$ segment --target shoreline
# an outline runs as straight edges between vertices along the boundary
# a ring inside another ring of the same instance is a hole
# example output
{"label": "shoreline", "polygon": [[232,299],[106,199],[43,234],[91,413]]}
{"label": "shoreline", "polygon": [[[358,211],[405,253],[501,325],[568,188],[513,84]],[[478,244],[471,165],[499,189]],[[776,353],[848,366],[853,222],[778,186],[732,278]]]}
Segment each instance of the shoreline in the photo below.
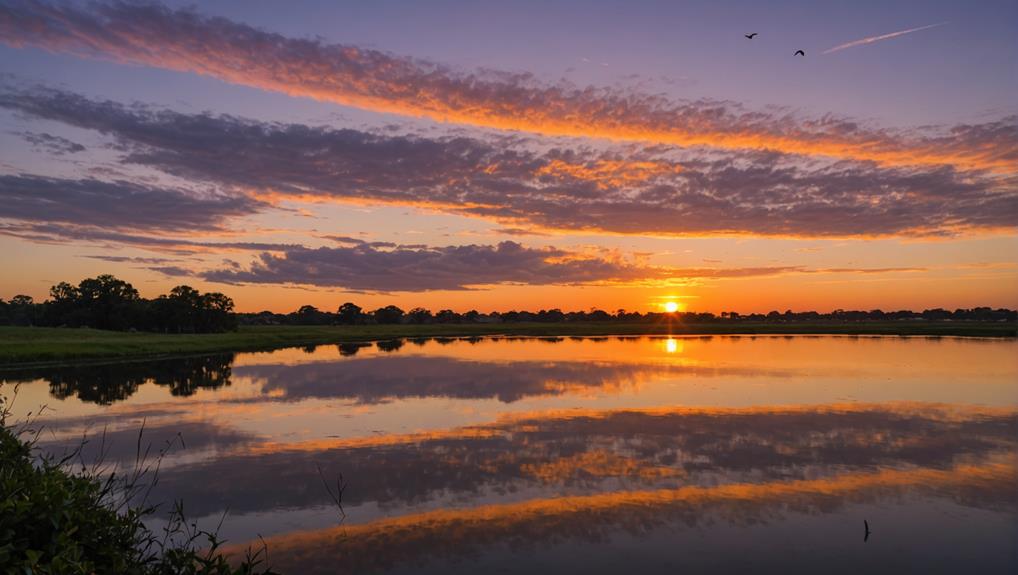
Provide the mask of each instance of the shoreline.
{"label": "shoreline", "polygon": [[612,322],[455,324],[334,326],[245,326],[236,332],[213,334],[167,334],[116,332],[76,328],[0,327],[0,370],[87,362],[138,361],[220,353],[269,351],[280,348],[378,341],[422,337],[523,336],[539,337],[602,336],[795,335],[900,336],[941,336],[1010,339],[1018,337],[1018,323],[956,322],[888,322],[835,322],[660,324]]}

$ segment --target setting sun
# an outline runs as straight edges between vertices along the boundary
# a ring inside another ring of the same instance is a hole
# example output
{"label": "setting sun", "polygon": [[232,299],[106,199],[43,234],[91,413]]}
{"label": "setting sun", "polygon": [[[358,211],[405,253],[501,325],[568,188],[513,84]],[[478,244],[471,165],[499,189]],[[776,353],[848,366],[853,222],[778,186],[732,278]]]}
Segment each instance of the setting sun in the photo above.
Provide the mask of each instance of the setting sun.
{"label": "setting sun", "polygon": [[679,304],[674,301],[669,301],[663,304],[664,308],[667,313],[674,313],[679,311]]}

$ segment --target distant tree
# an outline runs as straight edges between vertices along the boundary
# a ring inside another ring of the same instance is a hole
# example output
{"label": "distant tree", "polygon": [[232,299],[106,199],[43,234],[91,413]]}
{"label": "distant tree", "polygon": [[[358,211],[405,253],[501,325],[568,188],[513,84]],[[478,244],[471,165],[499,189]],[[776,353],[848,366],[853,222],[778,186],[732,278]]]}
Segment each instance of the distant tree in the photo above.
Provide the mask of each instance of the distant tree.
{"label": "distant tree", "polygon": [[941,308],[936,308],[934,309],[927,309],[922,312],[922,318],[929,320],[942,320],[951,319],[951,312]]}
{"label": "distant tree", "polygon": [[318,308],[310,305],[301,306],[294,314],[293,313],[295,322],[300,325],[321,325],[327,323],[325,316]]}
{"label": "distant tree", "polygon": [[140,305],[140,297],[138,291],[129,283],[107,274],[82,280],[77,287],[79,309],[85,310],[86,325],[99,329],[116,330],[124,330],[137,324],[143,311]]}
{"label": "distant tree", "polygon": [[565,321],[565,315],[561,310],[556,308],[557,309],[545,310],[540,310],[537,315],[537,321],[555,323]]}
{"label": "distant tree", "polygon": [[236,330],[237,326],[237,320],[234,312],[234,303],[231,298],[220,292],[207,292],[199,297],[197,319],[197,330],[203,333],[215,333]]}
{"label": "distant tree", "polygon": [[237,320],[233,312],[234,304],[232,299],[220,292],[211,292],[203,294],[190,286],[182,285],[173,288],[169,294],[160,296],[148,304],[150,328],[160,331],[176,333],[215,333],[233,330],[237,328]]}
{"label": "distant tree", "polygon": [[20,294],[13,297],[8,304],[8,312],[12,325],[28,326],[36,324],[36,309],[33,298],[27,295]]}
{"label": "distant tree", "polygon": [[77,287],[67,282],[61,282],[50,288],[50,299],[46,312],[48,324],[56,326],[65,325],[75,327],[79,326],[88,321],[88,312],[82,304],[81,295]]}
{"label": "distant tree", "polygon": [[407,323],[418,324],[423,324],[432,322],[433,317],[431,312],[424,308],[419,307],[411,309],[407,314]]}
{"label": "distant tree", "polygon": [[337,311],[337,322],[346,325],[352,325],[361,323],[362,319],[362,308],[348,301],[340,306]]}
{"label": "distant tree", "polygon": [[462,322],[463,318],[460,314],[448,309],[443,309],[435,314],[435,322],[446,324],[451,323],[458,323]]}
{"label": "distant tree", "polygon": [[394,305],[390,305],[375,310],[372,315],[377,323],[382,324],[395,324],[400,323],[405,311]]}

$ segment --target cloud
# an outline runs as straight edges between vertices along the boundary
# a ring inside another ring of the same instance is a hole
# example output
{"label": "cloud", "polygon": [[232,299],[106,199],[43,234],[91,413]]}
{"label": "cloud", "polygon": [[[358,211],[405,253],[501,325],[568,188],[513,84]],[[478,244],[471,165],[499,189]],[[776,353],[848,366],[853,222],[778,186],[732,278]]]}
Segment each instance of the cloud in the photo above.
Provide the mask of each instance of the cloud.
{"label": "cloud", "polygon": [[942,26],[947,24],[947,22],[908,29],[876,36],[872,36],[848,42],[826,50],[821,54],[827,54],[843,50],[849,48],[873,43],[920,31]]}
{"label": "cloud", "polygon": [[178,266],[155,266],[147,268],[153,271],[155,271],[169,277],[192,277],[196,274],[194,271]]}
{"label": "cloud", "polygon": [[54,155],[63,155],[81,152],[87,149],[82,145],[62,137],[53,135],[46,133],[24,132],[18,132],[17,134],[37,149],[44,150]]}
{"label": "cloud", "polygon": [[109,255],[87,254],[78,257],[81,257],[114,263],[123,263],[154,264],[164,264],[176,261],[171,259],[154,257],[113,256]]}
{"label": "cloud", "polygon": [[211,270],[199,275],[209,281],[236,284],[295,284],[373,292],[414,292],[436,290],[462,290],[497,284],[548,285],[600,284],[683,281],[691,279],[716,279],[757,277],[791,273],[886,273],[922,271],[922,268],[861,268],[811,269],[799,266],[773,266],[734,268],[686,268],[648,265],[612,254],[576,252],[549,247],[531,248],[509,240],[495,245],[470,245],[435,247],[401,246],[386,248],[364,243],[341,247],[295,248],[278,253],[263,253],[247,267]]}
{"label": "cloud", "polygon": [[175,237],[168,235],[153,235],[107,230],[101,226],[68,224],[56,222],[13,222],[7,223],[0,220],[0,235],[41,243],[59,244],[70,242],[85,242],[113,246],[121,246],[126,245],[164,252],[177,253],[240,251],[280,251],[301,247],[297,244],[282,244],[262,242],[211,242]]}
{"label": "cloud", "polygon": [[685,146],[706,146],[734,150],[767,150],[877,162],[888,166],[953,165],[960,169],[985,169],[1013,173],[1018,162],[1018,122],[1013,116],[1001,121],[1003,129],[984,130],[982,125],[950,127],[933,131],[915,130],[899,131],[865,126],[854,120],[836,117],[802,118],[787,112],[749,110],[734,102],[701,100],[677,101],[637,90],[542,83],[529,74],[489,71],[461,72],[439,64],[350,45],[327,44],[319,40],[289,38],[225,19],[206,17],[192,11],[118,2],[81,7],[22,0],[0,5],[0,41],[15,47],[33,46],[56,52],[195,73],[234,83],[376,111],[489,128],[517,130],[545,135],[589,137]]}
{"label": "cloud", "polygon": [[[124,160],[187,179],[208,182],[227,189],[249,191],[268,201],[291,199],[327,199],[359,203],[401,204],[498,221],[511,230],[550,230],[669,235],[748,235],[816,237],[947,235],[982,230],[1013,229],[1018,217],[1018,186],[1013,178],[958,171],[950,166],[918,168],[881,168],[870,162],[805,161],[801,157],[765,152],[662,151],[654,148],[593,151],[585,148],[536,150],[524,140],[492,141],[461,137],[427,138],[409,135],[382,135],[355,130],[260,122],[222,115],[187,114],[87,99],[76,94],[50,89],[0,91],[0,106],[33,116],[98,131],[114,138],[125,153]],[[970,136],[990,140],[1006,136],[1007,126],[968,128],[1000,133]]]}
{"label": "cloud", "polygon": [[27,175],[0,175],[0,218],[38,222],[64,222],[79,225],[89,225],[115,230],[129,229],[155,231],[220,230],[227,218],[253,214],[268,205],[249,197],[211,193],[199,194],[172,188],[159,188],[121,180],[109,182],[92,179],[66,179]]}
{"label": "cloud", "polygon": [[473,245],[421,248],[400,247],[383,249],[364,244],[345,247],[298,248],[287,251],[280,255],[265,253],[247,269],[210,271],[203,274],[206,280],[230,283],[305,284],[368,291],[403,291],[460,290],[475,286],[505,283],[533,285],[568,284],[640,279],[658,273],[654,269],[635,264],[582,255],[552,248],[529,248],[507,240],[497,245]]}

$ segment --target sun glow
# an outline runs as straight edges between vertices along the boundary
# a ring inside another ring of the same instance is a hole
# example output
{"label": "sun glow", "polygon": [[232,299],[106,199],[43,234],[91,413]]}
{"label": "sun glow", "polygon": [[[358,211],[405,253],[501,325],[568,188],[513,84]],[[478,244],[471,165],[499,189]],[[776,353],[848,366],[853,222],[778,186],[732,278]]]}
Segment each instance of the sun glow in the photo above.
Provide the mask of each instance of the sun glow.
{"label": "sun glow", "polygon": [[679,311],[680,307],[679,303],[675,301],[668,301],[663,304],[664,308],[667,313],[674,313]]}

